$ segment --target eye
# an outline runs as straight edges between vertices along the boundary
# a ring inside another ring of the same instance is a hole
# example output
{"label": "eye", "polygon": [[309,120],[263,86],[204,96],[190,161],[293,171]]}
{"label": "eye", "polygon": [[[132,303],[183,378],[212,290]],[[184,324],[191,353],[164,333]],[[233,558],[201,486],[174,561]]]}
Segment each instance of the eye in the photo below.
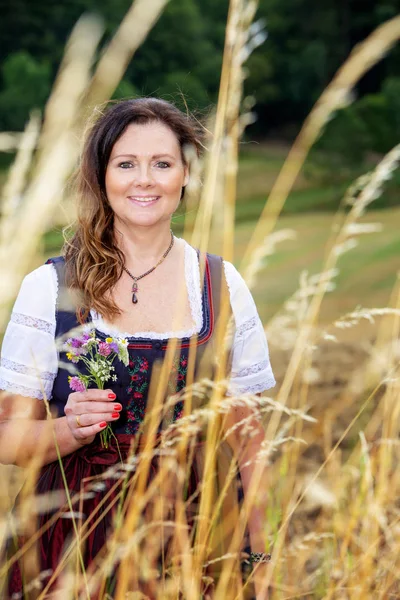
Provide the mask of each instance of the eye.
{"label": "eye", "polygon": [[170,163],[163,161],[159,161],[158,163],[157,161],[157,166],[161,168],[161,169],[165,169],[170,167],[171,166]]}
{"label": "eye", "polygon": [[118,164],[118,167],[123,169],[127,169],[133,166],[131,162],[127,161],[125,161]]}

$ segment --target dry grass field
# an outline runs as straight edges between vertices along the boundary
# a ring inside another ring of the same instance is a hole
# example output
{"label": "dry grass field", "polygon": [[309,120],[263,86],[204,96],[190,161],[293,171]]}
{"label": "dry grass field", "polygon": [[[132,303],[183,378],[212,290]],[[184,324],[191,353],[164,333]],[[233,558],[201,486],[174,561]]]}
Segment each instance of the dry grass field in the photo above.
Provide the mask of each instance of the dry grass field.
{"label": "dry grass field", "polygon": [[[158,543],[147,514],[162,514],[161,487],[146,485],[150,456],[160,448],[149,445],[149,453],[130,465],[117,464],[113,477],[130,485],[127,497],[122,494],[118,524],[109,533],[107,552],[94,571],[85,572],[79,558],[85,542],[85,520],[66,545],[64,577],[58,579],[57,600],[91,600],[93,589],[102,589],[101,600],[203,600],[202,589],[213,564],[209,547],[222,503],[213,503],[213,458],[223,439],[221,416],[226,407],[244,407],[263,422],[266,436],[254,461],[251,486],[235,522],[235,534],[225,554],[216,558],[222,569],[211,597],[215,600],[244,600],[249,581],[258,580],[257,600],[385,600],[400,598],[400,464],[399,345],[400,320],[398,208],[376,211],[373,204],[400,161],[399,145],[379,161],[358,192],[349,194],[344,212],[310,210],[338,206],[349,181],[326,187],[311,185],[301,171],[308,154],[328,118],[345,103],[347,95],[367,70],[381,58],[400,37],[400,18],[387,22],[356,49],[321,96],[290,151],[276,144],[242,152],[236,191],[243,70],[256,3],[232,0],[219,99],[201,189],[197,191],[198,214],[190,213],[194,237],[185,234],[201,248],[225,253],[240,269],[254,295],[268,338],[277,385],[270,395],[225,398],[220,382],[201,381],[195,390],[205,403],[164,440],[168,459],[156,475],[163,483],[179,472],[183,488],[186,475],[184,457],[190,439],[201,433],[205,440],[205,460],[210,476],[202,483],[195,539],[187,534],[184,500],[177,498],[172,523],[168,521],[177,553],[168,569],[155,570],[148,556]],[[65,184],[79,154],[77,140],[88,108],[110,97],[140,41],[145,37],[165,3],[161,0],[136,0],[115,39],[92,67],[102,33],[96,24],[81,23],[75,31],[47,109],[37,145],[40,122],[31,121],[30,147],[26,136],[5,189],[0,224],[0,267],[3,283],[1,313],[3,330],[22,275],[61,250],[61,227],[73,216]],[[29,550],[40,505],[31,486],[21,518],[11,519],[10,502],[22,473],[3,467],[0,494],[0,542],[2,548],[15,529],[30,536],[22,554]],[[265,550],[273,554],[270,562],[251,572],[247,581],[240,582],[238,554],[248,513],[264,494],[269,498],[264,517]],[[30,600],[56,600],[42,581],[36,562],[28,552]],[[120,565],[115,595],[106,594],[108,560]],[[163,410],[164,389],[172,353],[165,360],[155,386]],[[7,573],[14,558],[3,555],[0,567],[0,597],[5,597]],[[38,456],[34,456],[24,475],[32,485],[36,477]],[[252,433],[246,418],[239,445],[244,449]],[[70,504],[59,505],[60,518],[75,518]],[[154,409],[146,418],[152,427],[160,414]],[[178,235],[183,231],[181,216],[173,227]],[[269,481],[261,486],[262,469],[266,469]],[[229,476],[238,468],[234,459],[229,466]],[[139,592],[138,581],[151,593]],[[165,527],[161,516],[156,527]]]}

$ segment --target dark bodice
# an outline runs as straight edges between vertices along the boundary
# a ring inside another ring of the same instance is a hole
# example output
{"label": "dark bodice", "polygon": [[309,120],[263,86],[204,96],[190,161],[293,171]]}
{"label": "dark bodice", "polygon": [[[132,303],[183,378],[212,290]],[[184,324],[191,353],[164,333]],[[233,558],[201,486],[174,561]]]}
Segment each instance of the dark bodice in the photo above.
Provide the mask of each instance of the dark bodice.
{"label": "dark bodice", "polygon": [[[128,337],[129,367],[124,366],[117,358],[113,364],[115,368],[116,382],[108,381],[105,386],[116,394],[116,401],[123,405],[120,418],[111,425],[116,433],[135,434],[144,418],[152,373],[155,363],[163,361],[169,340],[159,340]],[[202,295],[203,323],[201,330],[194,341],[197,345],[196,360],[197,365],[213,335],[215,327],[215,309],[218,310],[220,290],[221,270],[216,259],[221,263],[221,259],[207,255],[206,260]],[[189,337],[179,340],[178,349],[174,358],[167,389],[168,396],[180,391],[185,387],[188,364],[189,346],[193,341]],[[63,416],[66,402],[71,391],[68,381],[69,371],[62,366],[70,364],[64,352],[60,352],[60,366],[54,383],[51,404],[57,411],[58,416]],[[63,336],[64,341],[70,330],[78,326],[75,312],[68,310],[61,310],[58,306],[56,314],[56,337]],[[48,260],[56,267],[60,288],[63,284],[64,259],[60,257]],[[180,417],[183,407],[182,402],[178,401],[167,416],[167,420],[173,421]],[[104,333],[96,329],[96,336],[103,340],[108,336]],[[85,368],[82,363],[78,363],[75,367],[83,373]],[[219,283],[215,281],[219,276]]]}

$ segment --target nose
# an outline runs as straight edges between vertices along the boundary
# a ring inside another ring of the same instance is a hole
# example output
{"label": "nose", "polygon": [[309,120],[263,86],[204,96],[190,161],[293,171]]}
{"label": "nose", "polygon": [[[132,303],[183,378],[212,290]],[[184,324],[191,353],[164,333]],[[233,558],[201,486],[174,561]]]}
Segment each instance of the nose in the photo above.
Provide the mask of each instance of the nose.
{"label": "nose", "polygon": [[153,183],[153,178],[150,166],[145,164],[142,164],[135,169],[134,174],[135,185],[139,187],[150,187]]}

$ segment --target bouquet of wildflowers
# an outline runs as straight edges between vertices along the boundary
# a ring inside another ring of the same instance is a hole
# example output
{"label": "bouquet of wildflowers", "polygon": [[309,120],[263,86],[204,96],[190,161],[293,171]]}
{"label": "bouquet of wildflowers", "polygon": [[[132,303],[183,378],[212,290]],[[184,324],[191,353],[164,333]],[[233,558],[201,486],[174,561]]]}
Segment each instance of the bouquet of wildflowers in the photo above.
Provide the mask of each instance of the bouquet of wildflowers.
{"label": "bouquet of wildflowers", "polygon": [[[98,389],[104,389],[104,384],[110,380],[116,381],[117,377],[114,372],[115,370],[113,363],[116,358],[120,360],[126,367],[129,363],[128,344],[127,339],[107,337],[105,341],[100,340],[96,337],[94,329],[89,333],[85,333],[79,337],[69,338],[65,344],[66,355],[68,359],[74,363],[83,362],[86,368],[86,374],[79,374],[68,378],[69,384],[71,389],[76,392],[81,392],[86,390],[91,383],[94,383]],[[114,436],[111,426],[109,425],[100,434],[103,447],[108,448],[110,437]]]}

